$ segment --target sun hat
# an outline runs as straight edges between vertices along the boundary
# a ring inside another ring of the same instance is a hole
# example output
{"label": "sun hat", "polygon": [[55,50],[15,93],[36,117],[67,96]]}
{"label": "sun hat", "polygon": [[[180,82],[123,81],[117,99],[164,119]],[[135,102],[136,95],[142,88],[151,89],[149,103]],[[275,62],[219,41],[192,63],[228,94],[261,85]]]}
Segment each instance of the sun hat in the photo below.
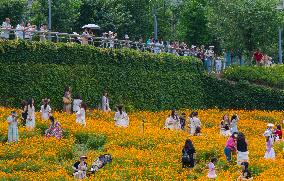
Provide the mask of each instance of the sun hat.
{"label": "sun hat", "polygon": [[274,127],[274,124],[270,123],[268,123],[267,126],[270,127]]}
{"label": "sun hat", "polygon": [[87,156],[83,155],[84,156],[80,156],[80,159],[87,159]]}

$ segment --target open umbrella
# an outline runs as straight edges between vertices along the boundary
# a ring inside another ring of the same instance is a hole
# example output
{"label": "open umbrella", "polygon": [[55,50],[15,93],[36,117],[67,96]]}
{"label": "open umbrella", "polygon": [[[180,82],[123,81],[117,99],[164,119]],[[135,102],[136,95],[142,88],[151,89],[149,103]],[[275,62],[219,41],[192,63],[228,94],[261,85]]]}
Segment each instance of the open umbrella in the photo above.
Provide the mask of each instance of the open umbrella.
{"label": "open umbrella", "polygon": [[88,24],[86,25],[85,25],[81,28],[85,29],[84,28],[96,29],[100,29],[100,27],[98,25],[94,24]]}

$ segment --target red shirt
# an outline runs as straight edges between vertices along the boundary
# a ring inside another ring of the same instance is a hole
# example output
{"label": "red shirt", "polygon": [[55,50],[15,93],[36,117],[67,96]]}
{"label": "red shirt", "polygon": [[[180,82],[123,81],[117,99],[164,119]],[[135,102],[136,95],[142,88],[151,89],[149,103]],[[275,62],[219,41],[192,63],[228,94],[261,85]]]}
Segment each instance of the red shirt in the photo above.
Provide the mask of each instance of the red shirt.
{"label": "red shirt", "polygon": [[282,130],[276,130],[275,133],[276,134],[279,136],[279,139],[282,139]]}
{"label": "red shirt", "polygon": [[255,60],[258,62],[260,62],[262,60],[263,56],[260,52],[255,52],[254,55]]}

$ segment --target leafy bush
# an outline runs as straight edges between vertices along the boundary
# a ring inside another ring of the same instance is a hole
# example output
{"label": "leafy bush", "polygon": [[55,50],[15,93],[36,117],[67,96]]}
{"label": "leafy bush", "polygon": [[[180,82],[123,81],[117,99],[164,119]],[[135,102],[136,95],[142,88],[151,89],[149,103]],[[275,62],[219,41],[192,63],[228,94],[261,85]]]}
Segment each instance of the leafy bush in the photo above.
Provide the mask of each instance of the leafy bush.
{"label": "leafy bush", "polygon": [[282,65],[278,65],[274,67],[233,67],[226,70],[224,75],[226,79],[237,81],[246,80],[252,83],[260,84],[265,86],[269,86],[282,89],[284,88],[284,66]]}
{"label": "leafy bush", "polygon": [[74,141],[78,144],[82,144],[84,145],[89,149],[93,149],[98,150],[96,149],[101,149],[106,142],[107,141],[107,137],[105,135],[101,134],[92,134],[81,132],[77,132],[79,133],[75,133],[75,137],[76,141]]}
{"label": "leafy bush", "polygon": [[107,139],[107,137],[105,135],[101,134],[94,134],[90,135],[90,136],[86,144],[87,148],[96,150],[98,149],[102,149],[103,145],[106,143]]}
{"label": "leafy bush", "polygon": [[75,44],[61,44],[33,42],[11,41],[0,41],[0,104],[7,106],[18,107],[21,100],[31,97],[35,99],[38,108],[40,105],[39,100],[48,96],[51,100],[51,105],[53,109],[62,109],[62,99],[64,87],[68,85],[72,87],[73,95],[80,92],[88,105],[99,105],[101,98],[101,93],[106,89],[110,92],[111,108],[120,103],[125,104],[127,111],[140,110],[150,110],[155,111],[176,108],[232,108],[278,110],[283,109],[284,95],[283,91],[252,85],[248,82],[244,81],[239,81],[234,84],[225,80],[219,80],[214,77],[204,74],[201,62],[195,58],[187,57],[180,57],[169,54],[161,54],[157,55],[128,49],[102,49],[90,46],[83,46]]}

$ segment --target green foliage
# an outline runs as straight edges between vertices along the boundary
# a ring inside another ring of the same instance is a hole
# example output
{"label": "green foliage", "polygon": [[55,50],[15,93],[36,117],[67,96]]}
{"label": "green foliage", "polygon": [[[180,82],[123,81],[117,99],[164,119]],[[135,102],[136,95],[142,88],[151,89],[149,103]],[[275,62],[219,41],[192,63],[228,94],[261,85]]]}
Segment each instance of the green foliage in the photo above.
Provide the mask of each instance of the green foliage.
{"label": "green foliage", "polygon": [[107,137],[105,135],[101,134],[92,134],[81,132],[77,132],[79,133],[75,133],[75,135],[76,143],[81,144],[85,146],[89,149],[93,149],[98,150],[96,149],[101,149],[106,142]]}
{"label": "green foliage", "polygon": [[260,84],[261,85],[273,87],[283,89],[284,87],[284,66],[280,65],[277,66],[268,68],[264,67],[234,67],[227,69],[224,75],[226,79],[237,81],[246,80],[252,83]]}
{"label": "green foliage", "polygon": [[107,137],[105,135],[101,134],[93,134],[95,135],[90,135],[90,137],[89,137],[87,142],[86,145],[87,148],[96,150],[101,149],[102,149],[107,140]]}
{"label": "green foliage", "polygon": [[0,3],[0,22],[2,27],[2,21],[6,20],[4,19],[6,18],[10,18],[11,20],[11,24],[15,27],[19,22],[25,18],[25,11],[27,8],[27,0],[1,0]]}
{"label": "green foliage", "polygon": [[[79,13],[82,2],[81,0],[52,0],[52,29],[55,31],[67,32],[71,32],[75,22],[77,22],[79,17],[80,13]],[[46,0],[34,0],[31,12],[31,19],[33,23],[39,26],[40,25],[48,22],[48,1]]]}
{"label": "green foliage", "polygon": [[204,77],[203,81],[204,85],[204,89],[206,93],[203,97],[206,101],[203,101],[206,103],[206,107],[219,107],[223,108],[252,109],[277,110],[281,110],[284,108],[283,104],[284,98],[284,92],[280,90],[268,88],[251,84],[245,81],[242,81],[234,83],[229,82],[225,80],[219,80],[214,77]]}
{"label": "green foliage", "polygon": [[210,7],[208,9],[208,18],[209,22],[208,26],[210,27],[212,34],[219,38],[217,39],[223,47],[244,50],[248,51],[248,54],[256,48],[262,48],[265,52],[270,53],[275,53],[275,42],[277,42],[277,30],[279,25],[283,20],[284,17],[282,13],[277,12],[276,7],[280,0],[237,0],[233,1],[223,0],[209,0]]}
{"label": "green foliage", "polygon": [[209,76],[203,73],[202,65],[199,60],[189,57],[180,57],[169,54],[163,54],[157,55],[149,53],[145,53],[127,49],[101,49],[90,46],[83,46],[75,44],[61,44],[32,42],[0,41],[0,92],[1,102],[8,102],[10,106],[18,107],[22,99],[26,99],[30,97],[34,98],[38,107],[40,106],[39,101],[43,98],[48,96],[51,100],[51,104],[52,108],[62,109],[62,98],[65,86],[72,86],[73,96],[79,91],[88,105],[96,105],[100,104],[101,94],[106,89],[110,92],[111,108],[120,103],[125,104],[128,111],[137,110],[166,110],[174,108],[234,108],[279,110],[283,109],[284,95],[283,91],[252,85],[247,82],[241,81],[236,83],[232,83],[225,80],[219,80],[212,76]]}

